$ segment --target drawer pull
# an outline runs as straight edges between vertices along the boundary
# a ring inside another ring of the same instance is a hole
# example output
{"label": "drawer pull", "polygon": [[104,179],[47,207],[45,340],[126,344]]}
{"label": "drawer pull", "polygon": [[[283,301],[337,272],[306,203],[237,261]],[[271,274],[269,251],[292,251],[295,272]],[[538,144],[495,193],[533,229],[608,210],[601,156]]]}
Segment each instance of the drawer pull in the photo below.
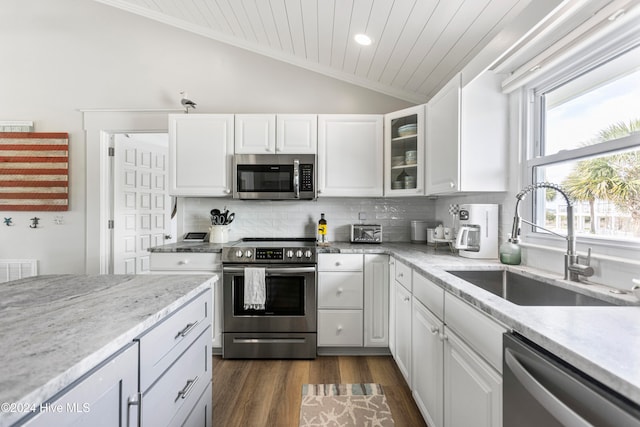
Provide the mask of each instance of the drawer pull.
{"label": "drawer pull", "polygon": [[191,332],[192,329],[200,322],[196,322],[192,323],[188,323],[182,330],[178,332],[174,338],[175,339],[177,339],[181,337],[184,337]]}
{"label": "drawer pull", "polygon": [[177,399],[183,398],[181,399],[186,399],[188,395],[191,391],[193,388],[199,377],[197,375],[194,379],[190,379],[186,382],[185,386],[182,390],[178,392],[177,396],[174,401],[175,402],[179,400]]}

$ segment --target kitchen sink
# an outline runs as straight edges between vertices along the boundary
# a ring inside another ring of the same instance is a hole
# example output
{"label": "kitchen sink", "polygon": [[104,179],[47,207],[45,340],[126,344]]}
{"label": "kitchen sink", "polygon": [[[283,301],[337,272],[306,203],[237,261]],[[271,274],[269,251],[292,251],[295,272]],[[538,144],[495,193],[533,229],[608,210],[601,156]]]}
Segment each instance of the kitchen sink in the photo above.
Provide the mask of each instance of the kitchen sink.
{"label": "kitchen sink", "polygon": [[539,280],[512,272],[504,270],[460,270],[447,272],[517,305],[526,306],[610,306],[614,304]]}

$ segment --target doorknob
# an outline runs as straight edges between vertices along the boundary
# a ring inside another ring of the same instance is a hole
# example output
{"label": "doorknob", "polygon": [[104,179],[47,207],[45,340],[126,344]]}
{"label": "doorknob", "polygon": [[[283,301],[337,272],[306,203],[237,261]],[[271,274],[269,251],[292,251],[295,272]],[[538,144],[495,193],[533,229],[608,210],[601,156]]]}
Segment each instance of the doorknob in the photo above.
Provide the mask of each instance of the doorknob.
{"label": "doorknob", "polygon": [[165,234],[164,237],[165,240],[168,240],[172,238],[173,237],[169,234]]}

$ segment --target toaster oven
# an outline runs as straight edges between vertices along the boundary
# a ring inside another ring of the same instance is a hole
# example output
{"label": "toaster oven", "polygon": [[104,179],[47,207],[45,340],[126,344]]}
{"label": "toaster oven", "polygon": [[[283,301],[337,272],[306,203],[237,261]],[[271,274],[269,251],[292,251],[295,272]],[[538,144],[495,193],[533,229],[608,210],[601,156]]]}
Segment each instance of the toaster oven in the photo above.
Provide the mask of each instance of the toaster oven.
{"label": "toaster oven", "polygon": [[382,243],[382,226],[379,224],[352,224],[350,232],[350,241],[353,243]]}

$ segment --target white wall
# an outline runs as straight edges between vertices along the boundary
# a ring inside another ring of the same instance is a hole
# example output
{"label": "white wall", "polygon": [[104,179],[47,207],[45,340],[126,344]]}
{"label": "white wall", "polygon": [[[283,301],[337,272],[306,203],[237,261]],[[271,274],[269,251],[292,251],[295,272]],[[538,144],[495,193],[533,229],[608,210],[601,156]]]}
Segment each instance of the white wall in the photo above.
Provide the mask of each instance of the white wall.
{"label": "white wall", "polygon": [[[99,181],[96,177],[95,147],[87,147],[85,143],[95,143],[95,139],[85,139],[82,109],[105,109],[134,110],[179,108],[179,90],[186,90],[197,105],[196,112],[367,113],[385,113],[410,106],[407,102],[393,98],[176,29],[93,1],[81,0],[3,0],[0,9],[0,41],[2,60],[0,68],[0,120],[32,120],[38,132],[68,132],[70,136],[70,211],[61,213],[0,212],[4,216],[13,217],[14,227],[0,226],[0,258],[34,258],[39,260],[41,274],[85,273],[85,251],[93,253],[91,242],[97,233],[95,216]],[[42,217],[40,229],[29,229],[29,219],[34,216]],[[64,224],[56,225],[53,220],[56,215],[63,215]],[[131,127],[138,128],[146,125],[132,122]],[[90,261],[89,272],[97,272]]]}

